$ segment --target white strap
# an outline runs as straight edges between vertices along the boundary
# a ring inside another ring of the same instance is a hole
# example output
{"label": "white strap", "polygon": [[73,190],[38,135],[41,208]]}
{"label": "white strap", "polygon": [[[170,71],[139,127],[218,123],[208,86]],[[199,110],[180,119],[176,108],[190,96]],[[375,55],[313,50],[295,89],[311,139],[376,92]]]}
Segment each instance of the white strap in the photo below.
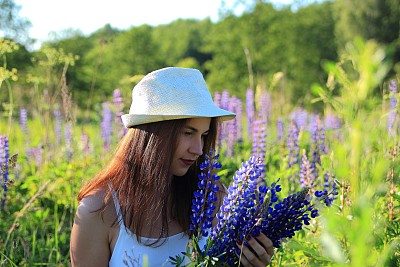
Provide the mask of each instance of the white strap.
{"label": "white strap", "polygon": [[110,187],[112,191],[112,195],[115,208],[118,218],[118,222],[120,226],[124,226],[119,202],[117,196],[116,192],[112,189],[111,184]]}

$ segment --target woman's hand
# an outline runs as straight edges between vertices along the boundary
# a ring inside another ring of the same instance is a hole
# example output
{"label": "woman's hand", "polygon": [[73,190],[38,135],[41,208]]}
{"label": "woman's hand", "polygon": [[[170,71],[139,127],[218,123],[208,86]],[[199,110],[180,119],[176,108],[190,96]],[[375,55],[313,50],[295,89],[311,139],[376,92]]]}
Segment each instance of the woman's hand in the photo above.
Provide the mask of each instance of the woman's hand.
{"label": "woman's hand", "polygon": [[238,255],[243,266],[264,267],[270,264],[272,256],[274,255],[274,250],[272,241],[265,235],[261,233],[258,237],[253,237],[249,236],[246,241],[249,246],[245,246],[244,243],[240,244],[237,244],[241,251],[241,255]]}

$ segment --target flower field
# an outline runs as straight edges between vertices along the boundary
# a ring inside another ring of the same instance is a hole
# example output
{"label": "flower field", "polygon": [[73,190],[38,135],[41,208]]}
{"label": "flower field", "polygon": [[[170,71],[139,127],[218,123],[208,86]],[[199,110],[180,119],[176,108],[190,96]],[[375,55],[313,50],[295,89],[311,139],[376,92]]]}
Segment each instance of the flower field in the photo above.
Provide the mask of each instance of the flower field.
{"label": "flower field", "polygon": [[[275,197],[281,200],[291,194],[307,188],[314,192],[336,192],[317,205],[319,216],[311,216],[305,225],[290,238],[276,241],[278,245],[271,266],[400,266],[400,158],[399,129],[400,77],[384,80],[387,70],[383,52],[376,43],[358,41],[348,51],[343,61],[327,64],[326,69],[330,77],[326,83],[312,87],[312,104],[324,106],[320,111],[307,110],[301,105],[294,106],[283,102],[278,90],[264,88],[246,89],[246,99],[239,99],[224,90],[214,90],[214,100],[220,107],[236,112],[237,118],[222,125],[218,137],[217,150],[222,167],[217,172],[226,187],[232,184],[237,169],[252,156],[260,159],[264,182],[269,185],[279,181],[281,191]],[[13,81],[17,76],[17,71],[0,66],[0,89],[8,92],[10,100],[0,121],[0,266],[69,266],[69,238],[77,204],[76,196],[81,185],[95,175],[109,159],[117,142],[126,132],[119,118],[126,110],[123,99],[130,99],[130,95],[124,95],[117,89],[90,113],[75,108],[68,88],[65,73],[61,77],[57,101],[46,95],[37,96],[28,107],[13,102]],[[6,55],[11,45],[2,43],[1,56]]]}

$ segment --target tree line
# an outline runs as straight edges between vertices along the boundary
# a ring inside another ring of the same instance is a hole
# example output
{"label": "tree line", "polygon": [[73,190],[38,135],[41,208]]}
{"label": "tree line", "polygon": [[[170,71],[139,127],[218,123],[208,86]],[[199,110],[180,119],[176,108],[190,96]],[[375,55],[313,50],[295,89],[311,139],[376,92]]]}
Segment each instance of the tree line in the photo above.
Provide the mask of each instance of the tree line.
{"label": "tree line", "polygon": [[[18,7],[10,0],[0,0],[0,26],[5,35],[19,43],[20,49],[7,56],[7,67],[17,68],[19,79],[13,85],[15,96],[21,103],[29,103],[32,87],[39,93],[55,95],[60,85],[60,74],[68,67],[65,73],[65,80],[75,102],[82,108],[86,108],[90,97],[90,106],[112,96],[113,89],[120,88],[126,96],[141,76],[153,70],[168,66],[194,67],[202,71],[212,92],[226,90],[232,95],[244,99],[247,88],[257,89],[266,89],[281,94],[288,102],[307,105],[313,97],[310,89],[314,83],[323,84],[327,81],[327,73],[324,68],[325,62],[341,60],[341,51],[357,36],[367,39],[374,39],[385,46],[388,56],[392,62],[392,70],[389,75],[397,74],[400,58],[400,0],[347,0],[321,1],[298,6],[295,10],[292,6],[277,6],[267,1],[250,1],[248,10],[239,16],[228,12],[216,23],[209,20],[179,19],[168,24],[155,26],[143,25],[124,30],[117,29],[108,24],[87,36],[77,31],[66,31],[53,40],[46,42],[36,51],[28,50],[29,44],[21,37],[30,23],[17,17],[14,12]],[[0,92],[0,102],[7,102],[7,94],[3,88]],[[58,62],[50,64],[52,57],[56,57]],[[3,66],[6,60],[2,58],[0,62]],[[56,56],[50,51],[58,51]]]}

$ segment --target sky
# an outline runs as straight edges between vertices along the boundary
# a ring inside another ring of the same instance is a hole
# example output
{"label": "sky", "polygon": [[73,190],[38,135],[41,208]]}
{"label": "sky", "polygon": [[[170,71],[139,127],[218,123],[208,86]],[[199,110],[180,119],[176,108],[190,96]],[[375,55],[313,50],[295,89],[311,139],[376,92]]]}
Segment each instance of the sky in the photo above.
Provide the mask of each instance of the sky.
{"label": "sky", "polygon": [[[214,23],[219,19],[218,12],[221,4],[221,0],[67,0],[14,0],[15,3],[21,7],[19,15],[28,19],[32,24],[29,33],[30,37],[38,40],[39,43],[51,38],[52,34],[59,33],[63,30],[72,29],[79,30],[85,34],[90,34],[101,28],[108,23],[113,27],[118,29],[125,30],[135,26],[146,24],[154,26],[163,24],[167,24],[180,18],[185,19],[191,18],[198,19],[210,18]],[[232,6],[235,0],[225,0],[228,6]],[[288,0],[277,0],[271,2],[277,2],[288,3],[292,1]]]}

